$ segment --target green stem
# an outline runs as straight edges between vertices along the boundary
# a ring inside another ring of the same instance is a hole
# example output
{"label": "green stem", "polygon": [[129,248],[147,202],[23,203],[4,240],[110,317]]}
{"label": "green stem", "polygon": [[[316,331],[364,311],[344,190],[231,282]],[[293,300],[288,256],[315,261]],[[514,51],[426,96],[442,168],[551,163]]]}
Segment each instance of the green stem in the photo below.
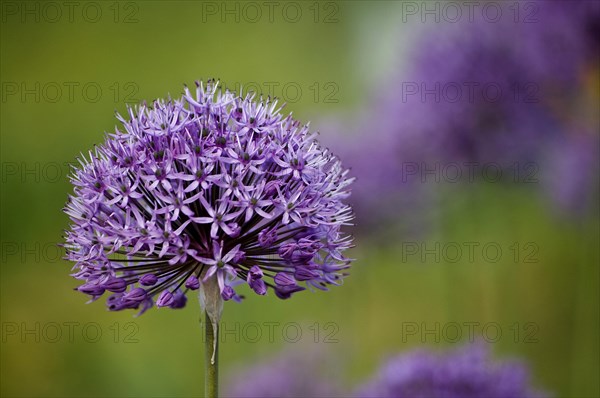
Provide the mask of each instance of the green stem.
{"label": "green stem", "polygon": [[[218,398],[218,329],[215,331],[208,313],[205,312],[205,389],[205,398]],[[214,362],[213,359],[213,354],[214,356]]]}

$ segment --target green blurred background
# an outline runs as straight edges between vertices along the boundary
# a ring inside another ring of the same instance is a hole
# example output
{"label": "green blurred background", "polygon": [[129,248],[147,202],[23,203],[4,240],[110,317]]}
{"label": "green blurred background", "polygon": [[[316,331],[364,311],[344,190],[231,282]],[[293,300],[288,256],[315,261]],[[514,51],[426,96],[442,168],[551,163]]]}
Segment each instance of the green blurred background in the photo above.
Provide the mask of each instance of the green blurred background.
{"label": "green blurred background", "polygon": [[[201,395],[203,380],[203,352],[198,308],[192,297],[183,311],[153,310],[137,319],[130,312],[108,313],[101,300],[86,306],[82,295],[72,290],[78,283],[68,275],[71,267],[54,247],[68,223],[61,209],[71,188],[66,177],[68,162],[103,139],[102,132],[115,129],[114,111],[124,112],[126,103],[181,93],[182,84],[215,76],[233,88],[244,82],[288,100],[287,108],[301,120],[319,119],[331,112],[359,112],[370,88],[389,67],[389,48],[405,46],[419,29],[396,19],[399,2],[297,2],[303,15],[295,22],[294,8],[283,13],[284,1],[274,11],[272,22],[264,6],[258,22],[252,9],[229,15],[223,23],[219,7],[235,8],[237,3],[148,1],[80,3],[69,17],[67,7],[60,2],[61,18],[43,2],[2,2],[1,49],[1,150],[2,172],[1,205],[1,396],[14,397],[143,397],[188,397]],[[556,216],[528,186],[470,185],[437,204],[434,231],[419,241],[433,246],[437,242],[498,242],[505,254],[497,261],[424,262],[417,255],[404,260],[401,243],[383,245],[362,233],[351,256],[357,259],[343,287],[326,292],[299,294],[288,302],[252,295],[242,304],[226,303],[223,321],[234,331],[221,346],[223,380],[231,367],[277,352],[295,338],[292,328],[286,336],[281,329],[290,322],[298,322],[302,335],[297,344],[326,340],[329,349],[341,358],[343,379],[351,387],[372,373],[384,356],[423,344],[442,346],[458,344],[445,324],[478,322],[474,336],[482,337],[481,325],[492,325],[503,333],[499,338],[488,328],[497,357],[523,356],[532,367],[535,383],[563,397],[599,396],[599,323],[598,222],[596,218],[573,220]],[[515,261],[508,247],[515,242],[536,244],[538,262]],[[268,339],[266,322],[276,322],[274,339]],[[251,323],[258,323],[263,337],[254,339]],[[467,328],[462,326],[462,342],[467,340]],[[438,324],[440,332],[426,333]]]}

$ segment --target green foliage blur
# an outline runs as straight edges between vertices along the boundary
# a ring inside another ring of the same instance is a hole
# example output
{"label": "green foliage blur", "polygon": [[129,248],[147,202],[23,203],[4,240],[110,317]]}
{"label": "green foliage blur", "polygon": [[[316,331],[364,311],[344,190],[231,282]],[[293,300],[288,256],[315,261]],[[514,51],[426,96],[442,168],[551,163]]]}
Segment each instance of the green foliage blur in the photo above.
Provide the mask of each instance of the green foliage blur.
{"label": "green foliage blur", "polygon": [[[256,84],[288,100],[287,110],[303,121],[318,120],[331,112],[358,112],[370,88],[388,66],[390,46],[406,44],[415,32],[393,19],[394,2],[298,2],[302,15],[296,23],[292,11],[283,18],[283,1],[270,20],[265,7],[258,21],[253,13],[223,16],[207,6],[225,7],[223,2],[151,1],[143,2],[96,2],[101,18],[82,1],[69,19],[68,10],[60,1],[61,18],[41,2],[3,2],[0,45],[2,93],[0,118],[2,175],[1,196],[1,397],[192,397],[203,392],[203,352],[199,308],[191,294],[185,310],[153,310],[136,319],[131,312],[108,313],[102,300],[85,306],[85,296],[72,290],[78,285],[69,274],[72,265],[58,258],[57,244],[69,222],[61,210],[71,188],[66,175],[77,155],[103,140],[103,133],[115,129],[114,111],[125,112],[126,104],[181,93],[183,84],[214,77],[233,87]],[[522,357],[531,365],[535,383],[559,396],[599,396],[599,316],[598,219],[575,219],[556,214],[530,186],[472,185],[438,203],[435,230],[419,241],[434,248],[435,242],[497,242],[504,252],[497,263],[476,256],[474,261],[451,262],[405,255],[400,242],[385,245],[361,232],[351,256],[357,259],[344,285],[328,292],[302,293],[288,301],[249,295],[243,304],[226,303],[223,320],[230,331],[220,348],[223,381],[232,367],[281,350],[286,345],[324,341],[341,360],[345,383],[350,387],[369,376],[385,356],[424,344],[443,347],[468,341],[467,327],[461,326],[462,338],[446,327],[449,323],[491,325],[486,336],[494,339],[493,349],[498,358]],[[521,245],[535,243],[535,262],[523,261],[529,251]],[[294,329],[282,330],[295,321],[301,332],[297,343]],[[260,338],[246,326],[253,322],[259,325]],[[267,334],[269,322],[276,323],[272,340]],[[35,11],[23,14],[23,6]]]}

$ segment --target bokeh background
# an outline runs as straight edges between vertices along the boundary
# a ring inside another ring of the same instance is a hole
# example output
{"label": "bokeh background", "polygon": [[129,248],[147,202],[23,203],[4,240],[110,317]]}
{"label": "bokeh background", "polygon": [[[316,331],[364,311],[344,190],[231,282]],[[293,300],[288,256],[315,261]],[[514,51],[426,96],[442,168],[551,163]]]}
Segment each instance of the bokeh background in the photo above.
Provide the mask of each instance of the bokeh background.
{"label": "bokeh background", "polygon": [[[343,286],[330,291],[300,294],[288,301],[252,295],[242,304],[226,303],[224,314],[226,333],[221,349],[222,378],[235,377],[233,370],[292,346],[324,344],[337,364],[320,371],[337,376],[349,389],[370,376],[386,356],[420,346],[445,347],[460,345],[473,337],[491,344],[495,357],[518,357],[529,363],[535,384],[562,397],[598,397],[599,352],[598,97],[598,54],[582,56],[568,80],[564,70],[546,72],[547,59],[576,62],[567,50],[586,52],[584,42],[599,32],[593,28],[566,36],[564,43],[555,45],[555,36],[578,24],[570,20],[561,26],[545,19],[546,2],[477,2],[478,35],[474,34],[466,13],[457,24],[456,14],[439,2],[276,2],[272,7],[259,2],[195,2],[189,1],[79,2],[72,8],[62,3],[3,1],[0,34],[1,126],[1,395],[8,397],[192,397],[203,392],[203,350],[198,307],[191,303],[183,310],[153,310],[136,319],[129,313],[108,313],[101,301],[87,305],[56,245],[69,222],[61,210],[69,191],[68,165],[115,127],[114,111],[124,112],[127,104],[181,93],[183,83],[215,77],[234,90],[242,86],[281,98],[299,120],[309,121],[333,151],[345,154],[357,177],[355,266]],[[500,83],[510,104],[501,110],[494,101],[485,101],[488,119],[469,127],[484,138],[468,145],[482,150],[442,156],[467,128],[455,121],[475,119],[473,107],[443,114],[457,105],[441,93],[440,103],[431,95],[411,103],[402,99],[403,83],[434,82],[439,72],[454,82]],[[407,163],[431,165],[465,161],[496,162],[507,174],[508,164],[535,164],[535,180],[479,178],[452,182],[442,174],[402,179]],[[558,107],[568,123],[530,122],[533,111],[548,116],[558,108],[531,109],[517,100],[499,71],[513,48],[530,55],[542,47],[550,48],[551,58],[539,56],[538,72],[524,78],[519,71],[535,68],[529,58],[508,81],[526,82],[543,105],[562,97]],[[489,3],[503,11],[504,30],[495,23],[478,13]],[[462,31],[477,39],[469,59],[464,57],[463,37],[445,31]],[[500,56],[478,64],[490,43],[502,42]],[[487,129],[510,140],[511,146],[491,146]],[[531,44],[523,41],[527,29],[542,31],[545,39]],[[586,136],[581,152],[568,146],[572,135]],[[443,61],[426,58],[445,45]],[[482,251],[486,244],[502,250],[501,255]],[[563,195],[560,189],[576,183],[575,193]],[[469,242],[476,244],[473,259],[466,254]],[[452,250],[457,246],[464,248],[457,260]],[[525,115],[513,121],[516,110]]]}

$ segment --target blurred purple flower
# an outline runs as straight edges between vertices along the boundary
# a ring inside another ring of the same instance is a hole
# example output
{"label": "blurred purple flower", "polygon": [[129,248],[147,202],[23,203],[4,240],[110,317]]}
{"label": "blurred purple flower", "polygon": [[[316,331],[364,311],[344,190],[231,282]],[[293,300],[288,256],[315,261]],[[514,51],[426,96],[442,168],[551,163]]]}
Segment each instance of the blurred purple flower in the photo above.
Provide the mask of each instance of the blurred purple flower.
{"label": "blurred purple flower", "polygon": [[527,367],[519,362],[493,362],[485,345],[473,344],[442,354],[422,349],[399,355],[392,358],[382,366],[372,380],[358,388],[354,396],[363,398],[518,398],[545,397],[545,394],[531,389]]}
{"label": "blurred purple flower", "polygon": [[330,364],[324,350],[316,350],[304,347],[300,349],[291,349],[285,350],[276,356],[233,372],[224,384],[225,388],[224,396],[230,398],[302,398],[317,397],[330,398],[343,396],[337,384],[330,380],[337,378],[338,368]]}
{"label": "blurred purple flower", "polygon": [[539,162],[549,144],[569,130],[562,113],[569,110],[569,100],[581,93],[580,78],[590,60],[590,51],[597,43],[590,36],[590,23],[600,16],[598,4],[591,2],[576,3],[540,1],[534,3],[536,8],[535,19],[530,24],[507,16],[494,23],[480,17],[471,22],[465,19],[458,23],[439,26],[423,35],[416,44],[407,75],[395,78],[396,82],[384,97],[382,112],[397,117],[387,119],[382,131],[391,131],[398,139],[394,141],[404,158],[418,157],[429,161],[497,163],[503,167],[509,167],[516,162]]}
{"label": "blurred purple flower", "polygon": [[[593,148],[600,144],[598,133],[598,58],[600,2],[537,1],[521,3],[518,22],[507,3],[500,21],[492,22],[479,15],[470,21],[467,10],[463,8],[463,17],[456,23],[436,23],[432,29],[425,29],[413,44],[404,67],[400,61],[393,70],[400,70],[387,78],[374,93],[367,110],[357,116],[325,121],[321,127],[325,139],[346,159],[357,181],[353,189],[352,203],[362,226],[385,226],[401,217],[403,223],[418,218],[415,224],[420,225],[435,207],[436,196],[432,181],[444,181],[443,168],[457,164],[463,177],[458,181],[466,181],[472,167],[476,168],[475,178],[482,175],[482,168],[492,164],[513,180],[515,169],[522,175],[533,168],[541,171],[535,175],[546,188],[560,186],[560,204],[573,208],[597,185],[597,179],[577,177],[572,181],[549,182],[573,172],[572,162],[563,161],[562,156],[577,157],[573,152],[579,149],[582,158],[590,158],[589,149],[575,143],[584,140]],[[569,153],[556,151],[564,145],[570,148]],[[589,132],[584,138],[577,138],[582,130]],[[597,76],[589,82],[584,79],[586,75]]]}
{"label": "blurred purple flower", "polygon": [[[129,111],[129,119],[119,116],[124,129],[108,135],[105,142],[81,158],[71,177],[74,188],[65,209],[73,224],[66,234],[67,258],[76,262],[74,277],[86,281],[78,290],[96,299],[106,292],[114,293],[106,300],[110,311],[141,307],[142,312],[153,306],[179,308],[186,304],[185,291],[198,289],[202,283],[215,274],[223,300],[240,299],[232,286],[246,281],[257,294],[264,295],[269,287],[281,298],[286,298],[307,286],[325,289],[327,284],[338,284],[350,262],[342,253],[351,245],[351,239],[339,230],[353,219],[351,208],[342,202],[349,196],[350,179],[337,158],[320,146],[306,126],[301,125],[290,116],[282,117],[275,101],[255,102],[252,94],[241,98],[228,91],[222,92],[217,83],[209,81],[206,86],[198,82],[195,96],[186,88],[182,99],[155,102]],[[283,246],[296,257],[282,257],[278,253]]]}
{"label": "blurred purple flower", "polygon": [[[322,141],[327,145],[332,146],[350,168],[351,175],[356,178],[352,191],[352,196],[349,200],[355,212],[360,229],[368,232],[367,238],[375,238],[377,244],[396,239],[398,234],[416,236],[425,232],[435,215],[435,198],[431,193],[431,188],[413,175],[412,171],[419,166],[421,160],[409,161],[397,146],[399,139],[393,135],[392,130],[384,131],[379,127],[388,116],[379,114],[377,109],[370,109],[370,116],[360,116],[355,120],[351,118],[333,118],[323,119],[319,126],[322,136]],[[400,217],[403,222],[396,222]]]}

